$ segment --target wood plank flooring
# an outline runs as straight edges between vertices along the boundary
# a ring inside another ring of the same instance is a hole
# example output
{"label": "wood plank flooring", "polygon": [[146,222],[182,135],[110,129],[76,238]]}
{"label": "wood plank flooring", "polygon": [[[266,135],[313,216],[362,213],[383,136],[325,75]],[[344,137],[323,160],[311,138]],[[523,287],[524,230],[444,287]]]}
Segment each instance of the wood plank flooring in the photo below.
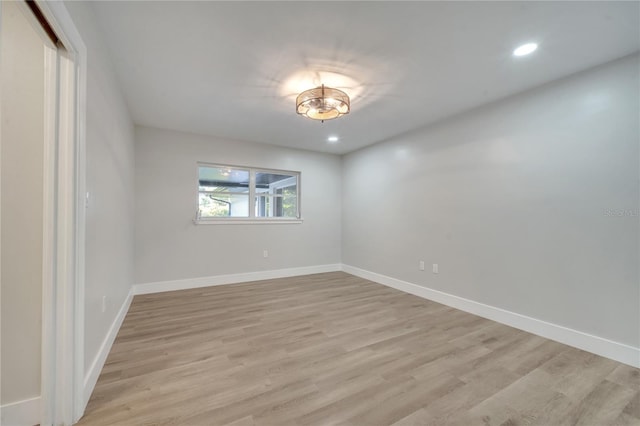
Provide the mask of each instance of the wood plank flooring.
{"label": "wood plank flooring", "polygon": [[240,284],[136,296],[115,342],[80,425],[352,425],[545,425],[640,425],[640,370],[340,272]]}

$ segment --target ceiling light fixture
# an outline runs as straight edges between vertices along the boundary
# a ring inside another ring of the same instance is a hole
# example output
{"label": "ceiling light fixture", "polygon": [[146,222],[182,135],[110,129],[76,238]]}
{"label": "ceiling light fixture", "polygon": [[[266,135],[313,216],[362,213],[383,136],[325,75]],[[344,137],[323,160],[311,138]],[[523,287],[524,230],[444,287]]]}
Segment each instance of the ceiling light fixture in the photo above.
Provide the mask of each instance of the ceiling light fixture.
{"label": "ceiling light fixture", "polygon": [[528,43],[520,46],[513,51],[513,55],[516,56],[524,56],[530,54],[536,50],[538,46],[536,43]]}
{"label": "ceiling light fixture", "polygon": [[332,135],[327,138],[327,141],[330,143],[337,143],[339,140],[338,136],[336,136]]}
{"label": "ceiling light fixture", "polygon": [[350,100],[348,95],[342,91],[334,88],[326,87],[324,84],[318,87],[304,91],[297,96],[296,101],[296,112],[311,119],[323,121],[337,118],[350,112]]}

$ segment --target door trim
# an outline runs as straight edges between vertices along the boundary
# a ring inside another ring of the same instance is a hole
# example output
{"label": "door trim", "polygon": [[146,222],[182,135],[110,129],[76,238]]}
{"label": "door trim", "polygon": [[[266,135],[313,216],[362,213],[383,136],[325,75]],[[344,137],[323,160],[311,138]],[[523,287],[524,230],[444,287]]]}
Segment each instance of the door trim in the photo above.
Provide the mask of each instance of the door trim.
{"label": "door trim", "polygon": [[86,133],[86,91],[87,49],[63,2],[52,2],[36,0],[36,4],[57,35],[64,48],[58,48],[55,62],[57,71],[57,90],[55,104],[57,110],[52,123],[50,113],[46,128],[55,127],[53,155],[46,155],[45,176],[54,177],[54,181],[46,183],[47,190],[52,191],[47,199],[53,217],[45,221],[45,231],[48,257],[46,261],[48,275],[42,282],[49,287],[43,290],[43,335],[41,409],[42,425],[53,424],[71,425],[80,419],[85,409],[83,394],[84,372],[84,291],[85,209],[84,204],[86,159],[85,155]]}

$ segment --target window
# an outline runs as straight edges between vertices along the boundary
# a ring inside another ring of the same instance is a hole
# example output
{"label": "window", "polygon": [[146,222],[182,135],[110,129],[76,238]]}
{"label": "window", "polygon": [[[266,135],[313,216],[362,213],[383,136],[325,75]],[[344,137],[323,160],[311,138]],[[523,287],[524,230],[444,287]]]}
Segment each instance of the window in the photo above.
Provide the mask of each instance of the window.
{"label": "window", "polygon": [[197,223],[242,222],[253,221],[265,222],[274,221],[300,221],[300,210],[299,206],[300,192],[300,172],[272,170],[233,166],[207,164],[199,163],[198,168],[198,206]]}

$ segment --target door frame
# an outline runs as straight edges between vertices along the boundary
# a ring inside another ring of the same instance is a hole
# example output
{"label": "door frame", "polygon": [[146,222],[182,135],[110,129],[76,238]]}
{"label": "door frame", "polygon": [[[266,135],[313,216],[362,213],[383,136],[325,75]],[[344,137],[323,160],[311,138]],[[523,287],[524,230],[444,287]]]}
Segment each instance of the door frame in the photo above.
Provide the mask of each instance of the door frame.
{"label": "door frame", "polygon": [[49,77],[45,113],[45,129],[49,130],[46,140],[44,168],[44,209],[43,276],[42,317],[41,424],[71,425],[80,419],[86,406],[84,360],[85,215],[86,171],[86,103],[87,49],[63,2],[34,1],[64,46],[47,52],[45,57]]}

